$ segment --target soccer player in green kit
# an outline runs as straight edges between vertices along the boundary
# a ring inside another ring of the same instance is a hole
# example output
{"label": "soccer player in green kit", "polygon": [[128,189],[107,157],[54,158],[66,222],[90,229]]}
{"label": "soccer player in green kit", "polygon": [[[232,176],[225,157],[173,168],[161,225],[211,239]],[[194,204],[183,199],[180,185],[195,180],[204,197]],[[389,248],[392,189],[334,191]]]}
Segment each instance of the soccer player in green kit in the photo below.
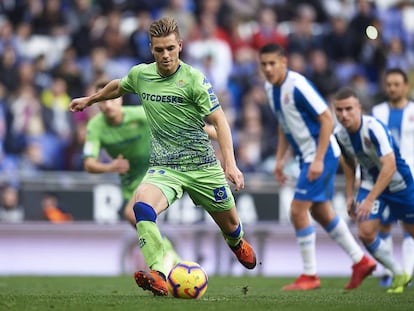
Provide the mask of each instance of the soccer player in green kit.
{"label": "soccer player in green kit", "polygon": [[[179,57],[182,47],[182,42],[176,21],[168,16],[152,22],[149,29],[150,46],[155,62],[150,64],[140,64],[131,68],[127,76],[112,80],[101,90],[89,96],[73,99],[70,105],[70,111],[81,111],[94,103],[119,97],[126,93],[138,94],[144,107],[150,128],[151,146],[150,166],[135,195],[135,203],[133,208],[136,220],[136,226],[142,253],[150,271],[139,271],[134,274],[137,285],[146,290],[150,290],[155,295],[168,295],[162,259],[163,255],[162,238],[156,223],[157,215],[166,209],[186,191],[195,204],[201,206],[209,213],[221,230],[227,243],[243,266],[252,270],[256,265],[256,256],[251,246],[243,237],[244,233],[235,206],[235,201],[226,178],[235,185],[235,192],[244,187],[244,178],[235,161],[233,144],[229,125],[212,87],[210,83],[201,72],[181,61]],[[222,166],[218,161],[207,134],[203,129],[205,117],[215,128],[223,160]]]}
{"label": "soccer player in green kit", "polygon": [[[145,112],[142,106],[123,106],[123,101],[121,97],[115,99],[103,101],[98,104],[101,112],[88,121],[86,139],[83,149],[84,167],[87,172],[92,173],[117,173],[120,177],[122,194],[125,202],[126,203],[120,212],[125,219],[135,228],[136,222],[133,210],[133,206],[135,202],[134,193],[140,183],[145,175],[149,164],[150,146],[149,127],[146,119]],[[172,246],[171,242],[164,235],[163,244],[165,251],[165,258],[164,262],[166,271],[179,261],[179,257]],[[102,148],[113,158],[108,162],[103,162],[99,160],[100,152]],[[104,87],[109,81],[103,80],[97,83],[95,88],[97,92]]]}

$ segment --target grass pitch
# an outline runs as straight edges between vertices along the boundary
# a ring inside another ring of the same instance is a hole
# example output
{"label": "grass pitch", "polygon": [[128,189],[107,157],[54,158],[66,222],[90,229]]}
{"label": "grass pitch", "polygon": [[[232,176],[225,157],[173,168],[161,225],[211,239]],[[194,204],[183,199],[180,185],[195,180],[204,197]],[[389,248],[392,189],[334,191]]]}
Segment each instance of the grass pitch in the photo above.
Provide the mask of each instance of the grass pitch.
{"label": "grass pitch", "polygon": [[279,289],[284,285],[291,282],[294,278],[266,277],[210,277],[207,293],[199,300],[186,300],[169,297],[154,297],[150,292],[142,290],[136,286],[132,276],[108,277],[66,277],[14,276],[12,277],[0,277],[0,310],[20,311],[45,310],[55,310],[59,311],[70,310],[82,311],[87,310],[112,311],[116,310],[169,311],[211,310],[240,311],[281,310],[308,311],[325,310],[329,311],[348,310],[354,311],[365,310],[410,311],[414,310],[414,287],[407,288],[403,294],[393,295],[386,294],[383,288],[378,287],[378,279],[373,277],[368,278],[358,289],[348,292],[342,289],[347,280],[346,278],[322,278],[322,289],[306,292],[284,292]]}

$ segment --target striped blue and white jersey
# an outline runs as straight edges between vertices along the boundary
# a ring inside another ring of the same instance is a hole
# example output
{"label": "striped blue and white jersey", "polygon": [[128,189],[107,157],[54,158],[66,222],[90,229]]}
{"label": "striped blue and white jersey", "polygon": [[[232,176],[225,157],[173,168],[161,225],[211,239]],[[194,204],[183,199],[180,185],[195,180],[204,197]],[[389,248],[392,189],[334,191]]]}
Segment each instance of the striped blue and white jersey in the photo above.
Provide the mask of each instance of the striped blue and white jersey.
{"label": "striped blue and white jersey", "polygon": [[360,129],[354,133],[349,133],[340,123],[335,130],[335,135],[341,148],[343,156],[350,158],[356,157],[361,167],[361,176],[362,182],[361,187],[368,189],[376,182],[381,168],[380,158],[393,152],[395,155],[397,169],[393,176],[391,182],[383,193],[392,193],[403,190],[413,183],[413,178],[410,172],[410,168],[401,156],[398,148],[387,127],[379,120],[371,116],[363,115]]}
{"label": "striped blue and white jersey", "polygon": [[[301,162],[312,162],[316,154],[318,139],[321,126],[317,117],[330,108],[318,92],[309,81],[305,77],[298,73],[293,71],[288,71],[284,81],[279,87],[266,81],[265,88],[269,103],[276,116],[278,119],[279,125],[282,129],[288,141]],[[331,135],[330,144],[326,153],[338,158],[340,154],[339,147],[333,135]]]}
{"label": "striped blue and white jersey", "polygon": [[372,115],[387,125],[396,143],[399,147],[401,155],[410,167],[412,172],[414,173],[414,102],[410,101],[403,109],[393,108],[390,107],[389,103],[384,102],[373,107],[372,111]]}

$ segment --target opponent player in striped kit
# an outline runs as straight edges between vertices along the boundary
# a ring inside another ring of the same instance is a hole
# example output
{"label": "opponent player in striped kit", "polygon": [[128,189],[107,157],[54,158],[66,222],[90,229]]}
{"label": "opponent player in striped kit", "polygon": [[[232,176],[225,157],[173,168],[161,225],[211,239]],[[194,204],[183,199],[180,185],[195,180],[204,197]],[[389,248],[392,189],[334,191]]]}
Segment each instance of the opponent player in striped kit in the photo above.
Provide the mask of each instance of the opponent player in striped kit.
{"label": "opponent player in striped kit", "polygon": [[300,175],[297,181],[293,200],[291,204],[291,218],[302,257],[304,271],[293,283],[283,287],[283,290],[311,290],[320,287],[320,281],[317,275],[316,260],[315,230],[308,213],[322,226],[333,240],[343,248],[353,261],[353,272],[350,282],[345,285],[345,289],[353,289],[358,287],[366,276],[372,273],[376,266],[375,261],[365,255],[344,221],[333,210],[331,202],[334,190],[334,178],[337,170],[340,151],[339,147],[332,133],[334,122],[330,111],[326,103],[306,78],[298,73],[287,69],[287,59],[284,49],[276,44],[268,44],[260,49],[260,63],[261,69],[267,81],[265,87],[270,105],[278,118],[278,143],[276,157],[275,176],[278,182],[284,183],[287,179],[283,171],[284,165],[283,160],[289,144],[300,160]]}
{"label": "opponent player in striped kit", "polygon": [[[399,147],[401,155],[410,167],[412,174],[414,171],[414,102],[407,97],[409,86],[408,76],[401,68],[390,68],[385,73],[384,77],[385,91],[389,100],[372,107],[372,115],[380,120],[387,125],[396,143]],[[414,241],[408,232],[404,231],[402,245],[402,261],[404,270],[411,278],[414,271]],[[397,221],[391,217],[389,212],[385,212],[382,216],[379,234],[391,253],[393,250],[393,241],[391,233],[392,224]],[[380,285],[384,287],[390,287],[392,279],[391,270],[385,269],[380,281]]]}
{"label": "opponent player in striped kit", "polygon": [[[361,105],[355,91],[350,88],[343,88],[337,92],[334,98],[334,109],[339,124],[335,131],[335,135],[341,147],[343,158],[343,165],[346,182],[346,190],[348,210],[352,218],[357,221],[359,237],[368,250],[380,263],[393,272],[394,278],[391,286],[386,292],[391,293],[402,293],[410,278],[395,259],[392,253],[388,251],[383,240],[378,235],[380,219],[387,204],[392,218],[398,219],[403,223],[405,230],[414,236],[414,181],[409,167],[400,155],[399,150],[392,137],[388,128],[376,118],[362,114]],[[355,170],[358,161],[361,169],[361,183],[354,205]]]}

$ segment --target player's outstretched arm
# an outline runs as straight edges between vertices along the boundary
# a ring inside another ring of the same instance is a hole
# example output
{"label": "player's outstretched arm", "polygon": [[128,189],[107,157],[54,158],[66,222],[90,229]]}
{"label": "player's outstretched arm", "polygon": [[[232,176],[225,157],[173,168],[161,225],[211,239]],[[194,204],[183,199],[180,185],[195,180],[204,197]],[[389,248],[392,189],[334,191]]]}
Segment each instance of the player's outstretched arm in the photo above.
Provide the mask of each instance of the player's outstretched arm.
{"label": "player's outstretched arm", "polygon": [[89,96],[85,97],[76,98],[71,101],[69,108],[70,111],[75,112],[83,111],[84,109],[97,102],[104,101],[104,100],[113,99],[122,96],[124,93],[121,88],[119,79],[114,79],[108,83],[105,87],[93,94]]}

